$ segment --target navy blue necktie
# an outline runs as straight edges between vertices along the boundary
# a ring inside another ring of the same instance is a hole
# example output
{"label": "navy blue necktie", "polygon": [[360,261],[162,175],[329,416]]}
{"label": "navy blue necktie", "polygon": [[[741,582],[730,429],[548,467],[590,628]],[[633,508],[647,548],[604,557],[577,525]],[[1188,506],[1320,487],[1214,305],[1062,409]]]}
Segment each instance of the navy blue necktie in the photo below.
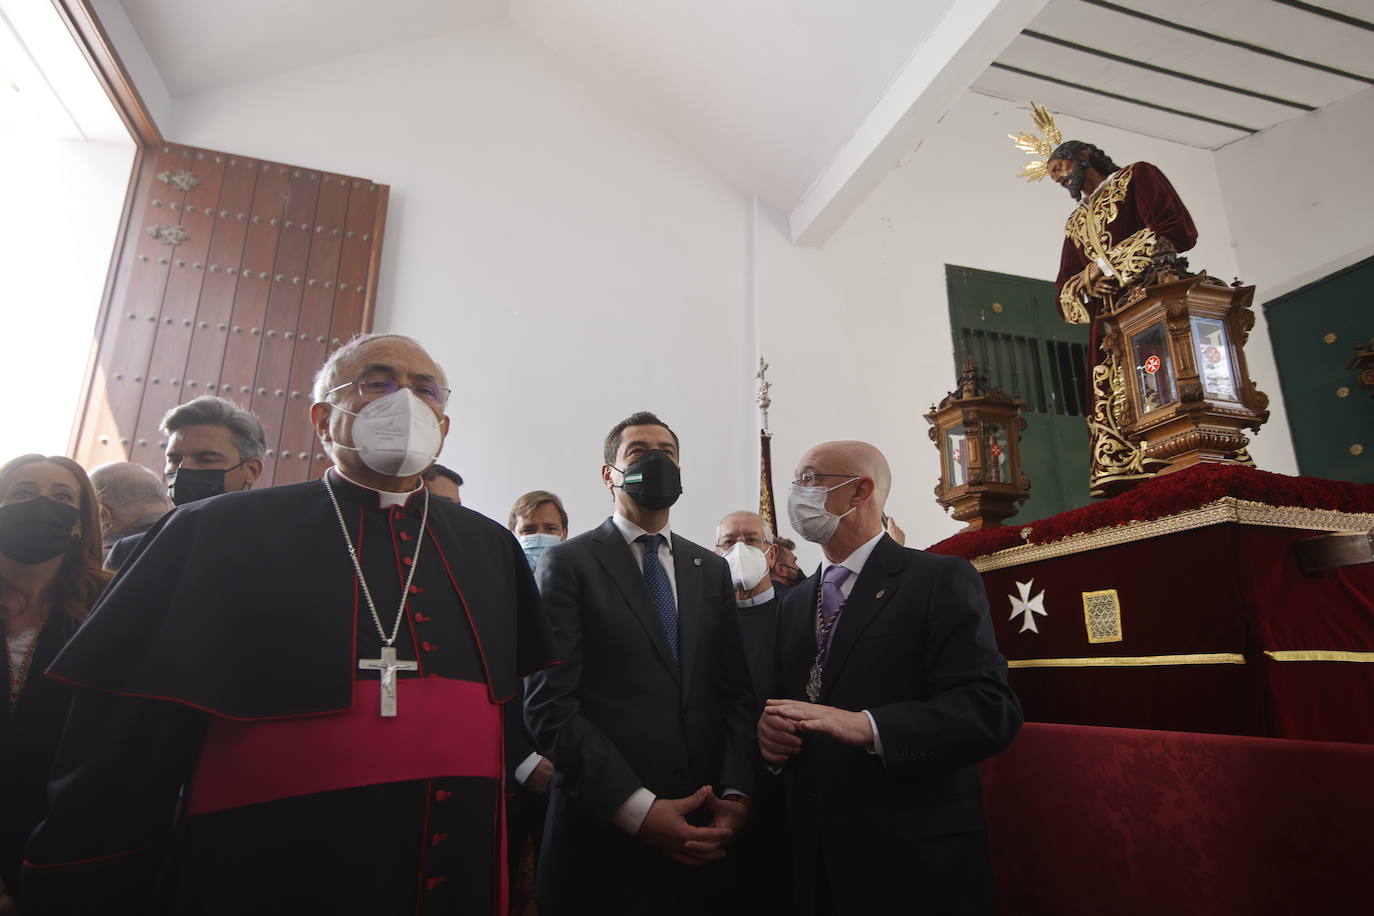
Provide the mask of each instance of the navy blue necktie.
{"label": "navy blue necktie", "polygon": [[643,546],[643,572],[646,586],[654,603],[674,660],[678,660],[679,652],[678,615],[671,585],[660,558],[659,550],[665,539],[660,534],[646,534],[636,538]]}

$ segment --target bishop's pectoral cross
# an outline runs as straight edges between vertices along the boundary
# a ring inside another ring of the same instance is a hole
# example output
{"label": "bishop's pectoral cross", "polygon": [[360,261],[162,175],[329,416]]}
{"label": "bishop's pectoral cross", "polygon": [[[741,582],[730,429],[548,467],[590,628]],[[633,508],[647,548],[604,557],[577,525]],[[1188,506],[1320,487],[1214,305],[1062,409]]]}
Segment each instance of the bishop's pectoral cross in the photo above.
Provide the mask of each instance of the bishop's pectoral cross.
{"label": "bishop's pectoral cross", "polygon": [[396,671],[401,670],[418,670],[418,663],[414,661],[398,661],[394,646],[382,646],[381,657],[377,659],[360,659],[359,669],[371,669],[380,671],[380,688],[381,692],[380,713],[381,717],[396,717],[397,711]]}

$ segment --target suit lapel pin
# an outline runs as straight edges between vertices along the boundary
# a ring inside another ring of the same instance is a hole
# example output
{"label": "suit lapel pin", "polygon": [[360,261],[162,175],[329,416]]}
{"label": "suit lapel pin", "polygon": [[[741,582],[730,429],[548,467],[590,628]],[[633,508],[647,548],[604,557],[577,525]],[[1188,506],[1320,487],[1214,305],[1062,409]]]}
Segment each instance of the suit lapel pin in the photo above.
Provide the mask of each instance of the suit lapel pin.
{"label": "suit lapel pin", "polygon": [[694,558],[693,561],[694,566],[700,566],[702,562],[700,558]]}
{"label": "suit lapel pin", "polygon": [[875,596],[875,600],[882,598],[885,593],[885,589],[880,589]]}

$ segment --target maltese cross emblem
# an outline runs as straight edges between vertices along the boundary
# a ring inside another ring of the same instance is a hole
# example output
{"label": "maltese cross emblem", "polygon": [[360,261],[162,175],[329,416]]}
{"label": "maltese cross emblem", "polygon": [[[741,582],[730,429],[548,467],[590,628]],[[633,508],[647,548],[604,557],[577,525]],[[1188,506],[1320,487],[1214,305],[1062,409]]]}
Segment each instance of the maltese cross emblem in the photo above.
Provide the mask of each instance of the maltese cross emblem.
{"label": "maltese cross emblem", "polygon": [[1012,608],[1009,620],[1015,620],[1018,615],[1024,615],[1019,632],[1029,630],[1038,634],[1039,632],[1034,615],[1048,616],[1043,604],[1045,595],[1044,589],[1032,598],[1031,594],[1034,578],[1027,582],[1015,582],[1021,596],[1008,595]]}

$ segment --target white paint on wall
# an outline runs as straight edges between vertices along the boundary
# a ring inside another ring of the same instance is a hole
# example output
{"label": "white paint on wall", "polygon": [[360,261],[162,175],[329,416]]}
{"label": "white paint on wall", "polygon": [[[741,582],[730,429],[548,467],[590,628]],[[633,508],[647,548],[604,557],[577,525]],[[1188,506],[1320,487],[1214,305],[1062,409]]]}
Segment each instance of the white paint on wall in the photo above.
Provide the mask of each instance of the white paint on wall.
{"label": "white paint on wall", "polygon": [[[1374,146],[1374,87],[1218,150],[1216,161],[1225,206],[1231,217],[1236,257],[1247,281],[1256,284],[1256,324],[1246,351],[1252,376],[1271,399],[1271,410],[1284,415],[1282,393],[1262,305],[1374,254],[1374,182],[1369,175],[1371,150]],[[1254,453],[1260,467],[1296,475],[1296,458],[1286,428],[1282,439],[1273,433],[1261,438]]]}
{"label": "white paint on wall", "polygon": [[[1025,107],[985,96],[967,93],[906,162],[886,179],[821,251],[789,245],[781,215],[760,223],[756,241],[761,337],[774,367],[774,456],[780,476],[810,444],[827,439],[858,438],[876,442],[894,465],[890,512],[908,532],[910,546],[925,547],[962,527],[944,514],[931,495],[938,476],[937,453],[922,415],[954,385],[956,372],[945,282],[946,263],[1053,281],[1058,268],[1064,221],[1074,205],[1063,190],[1047,181],[1030,185],[1016,177],[1025,158],[1005,136],[1032,127]],[[1059,118],[1064,137],[1093,141],[1121,164],[1147,159],[1162,168],[1187,204],[1200,231],[1190,264],[1229,281],[1236,271],[1228,224],[1210,153],[1095,124]],[[1262,437],[1287,437],[1281,416],[1269,424]]]}
{"label": "white paint on wall", "polygon": [[121,0],[92,0],[92,4],[100,23],[107,33],[148,112],[158,129],[165,138],[176,137],[176,132],[173,117],[173,97],[161,73],[128,15]]}
{"label": "white paint on wall", "polygon": [[[1052,280],[1071,202],[1058,187],[1017,180],[1024,157],[1005,137],[1030,125],[1024,106],[967,93],[821,250],[798,248],[788,241],[787,214],[745,198],[687,147],[509,23],[499,23],[184,98],[176,107],[177,141],[364,176],[392,185],[377,326],[417,334],[448,370],[455,390],[452,433],[441,459],[465,475],[464,502],[502,521],[515,497],[529,488],[550,488],[566,500],[575,532],[599,524],[611,507],[598,475],[601,439],[613,423],[635,409],[656,409],[682,435],[685,493],[674,514],[674,530],[706,544],[721,514],[756,502],[758,425],[752,399],[758,351],[772,363],[775,484],[784,518],[787,482],[801,450],[825,438],[865,437],[883,448],[895,468],[891,508],[915,546],[926,546],[959,528],[933,502],[937,459],[922,414],[954,384],[954,370],[944,271],[946,263]],[[1190,207],[1201,235],[1191,263],[1229,281],[1237,272],[1237,253],[1212,153],[1063,117],[1064,135],[1094,141],[1123,164],[1143,158],[1163,168]],[[1293,474],[1281,410],[1253,449],[1263,468]]]}
{"label": "white paint on wall", "polygon": [[23,453],[66,454],[74,420],[82,395],[82,383],[133,162],[134,144],[72,140],[12,133],[0,135],[0,172],[11,177],[4,191],[4,210],[17,216],[0,221],[0,311],[4,317],[4,333],[0,335],[0,361],[6,390],[10,392],[0,433],[0,463]]}
{"label": "white paint on wall", "polygon": [[638,409],[654,410],[682,437],[685,492],[674,514],[675,531],[709,543],[719,516],[756,498],[748,404],[752,357],[747,348],[749,203],[689,154],[591,89],[541,46],[507,23],[500,23],[188,98],[177,106],[178,141],[373,178],[392,186],[376,327],[411,333],[424,342],[450,375],[452,428],[440,461],[465,475],[464,503],[503,522],[514,499],[529,489],[550,489],[564,498],[574,532],[594,527],[611,512],[610,496],[599,480],[602,440],[612,424]]}

